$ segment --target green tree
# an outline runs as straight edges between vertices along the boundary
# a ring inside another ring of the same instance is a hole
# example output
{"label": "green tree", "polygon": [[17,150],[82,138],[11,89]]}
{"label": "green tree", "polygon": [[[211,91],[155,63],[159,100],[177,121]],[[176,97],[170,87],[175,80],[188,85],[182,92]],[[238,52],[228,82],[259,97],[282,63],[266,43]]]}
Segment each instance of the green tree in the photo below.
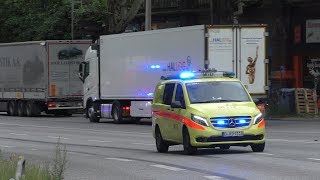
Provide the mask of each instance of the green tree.
{"label": "green tree", "polygon": [[[71,39],[71,0],[34,0],[30,1],[22,0],[0,0],[0,22],[1,26],[0,31],[0,42],[13,42],[38,40],[61,39]],[[83,0],[83,5],[76,4],[76,8],[74,14],[74,38],[77,39],[88,38],[87,35],[93,35],[98,36],[101,34],[120,33],[124,31],[127,25],[135,16],[144,0]]]}

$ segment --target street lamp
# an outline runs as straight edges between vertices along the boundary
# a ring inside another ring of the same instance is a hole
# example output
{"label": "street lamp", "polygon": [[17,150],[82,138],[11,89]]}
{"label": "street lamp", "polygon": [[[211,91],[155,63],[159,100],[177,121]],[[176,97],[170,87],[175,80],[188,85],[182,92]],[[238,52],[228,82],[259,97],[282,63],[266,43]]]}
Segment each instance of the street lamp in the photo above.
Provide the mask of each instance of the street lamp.
{"label": "street lamp", "polygon": [[151,4],[151,0],[145,0],[145,8],[146,6],[145,13],[145,31],[151,30],[151,7],[152,9]]}
{"label": "street lamp", "polygon": [[74,7],[75,3],[81,3],[82,6],[82,0],[71,0],[71,37],[73,41],[74,37]]}

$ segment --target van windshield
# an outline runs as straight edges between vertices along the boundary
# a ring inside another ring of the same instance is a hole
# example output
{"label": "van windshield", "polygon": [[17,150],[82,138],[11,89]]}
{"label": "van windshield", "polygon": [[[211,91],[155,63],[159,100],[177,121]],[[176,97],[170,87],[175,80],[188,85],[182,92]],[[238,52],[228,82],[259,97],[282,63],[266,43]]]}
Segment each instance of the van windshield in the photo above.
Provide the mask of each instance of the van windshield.
{"label": "van windshield", "polygon": [[186,83],[186,87],[189,98],[190,103],[192,104],[201,103],[222,102],[246,102],[250,101],[249,95],[248,94],[243,87],[240,82],[220,81],[218,82],[202,82]]}

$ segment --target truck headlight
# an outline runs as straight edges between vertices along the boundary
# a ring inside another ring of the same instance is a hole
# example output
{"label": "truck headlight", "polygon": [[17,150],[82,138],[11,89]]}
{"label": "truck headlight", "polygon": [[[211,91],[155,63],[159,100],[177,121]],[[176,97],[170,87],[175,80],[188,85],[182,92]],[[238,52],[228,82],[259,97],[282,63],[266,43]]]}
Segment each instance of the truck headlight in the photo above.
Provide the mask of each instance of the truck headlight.
{"label": "truck headlight", "polygon": [[254,125],[258,124],[260,122],[264,119],[262,113],[260,113],[254,117]]}
{"label": "truck headlight", "polygon": [[191,116],[191,120],[201,125],[208,127],[209,126],[207,122],[206,118],[205,118],[195,115],[192,114]]}

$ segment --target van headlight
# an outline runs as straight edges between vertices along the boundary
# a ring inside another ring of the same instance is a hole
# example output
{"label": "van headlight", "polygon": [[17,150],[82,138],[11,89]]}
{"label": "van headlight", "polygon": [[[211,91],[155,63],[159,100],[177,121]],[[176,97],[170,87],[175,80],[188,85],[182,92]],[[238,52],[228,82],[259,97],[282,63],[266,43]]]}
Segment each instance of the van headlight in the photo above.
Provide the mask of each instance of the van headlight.
{"label": "van headlight", "polygon": [[208,123],[206,119],[206,118],[192,114],[191,115],[191,120],[197,123],[198,124],[208,127],[209,127]]}
{"label": "van headlight", "polygon": [[254,118],[254,125],[258,124],[260,122],[264,119],[262,113],[257,114]]}

